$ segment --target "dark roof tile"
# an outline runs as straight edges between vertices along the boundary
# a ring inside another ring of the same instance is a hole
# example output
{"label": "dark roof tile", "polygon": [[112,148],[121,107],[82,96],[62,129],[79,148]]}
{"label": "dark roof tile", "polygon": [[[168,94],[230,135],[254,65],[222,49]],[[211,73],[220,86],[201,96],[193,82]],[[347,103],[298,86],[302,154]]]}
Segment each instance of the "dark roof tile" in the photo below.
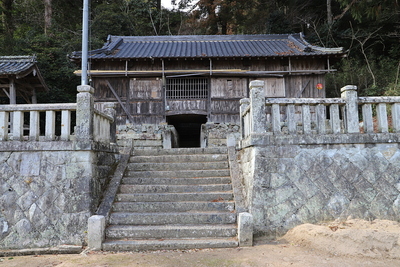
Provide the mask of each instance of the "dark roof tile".
{"label": "dark roof tile", "polygon": [[33,66],[36,64],[36,58],[33,56],[1,56],[0,59],[0,74],[19,74],[28,70]]}
{"label": "dark roof tile", "polygon": [[[198,35],[176,36],[109,36],[108,41],[101,49],[94,50],[89,52],[91,59],[108,59],[155,58],[192,58],[241,57],[263,57],[286,56],[307,56],[337,54],[343,54],[343,48],[325,48],[311,45],[306,41],[301,33],[296,34],[266,35]],[[74,52],[71,57],[73,59],[78,59],[82,56],[80,52]]]}

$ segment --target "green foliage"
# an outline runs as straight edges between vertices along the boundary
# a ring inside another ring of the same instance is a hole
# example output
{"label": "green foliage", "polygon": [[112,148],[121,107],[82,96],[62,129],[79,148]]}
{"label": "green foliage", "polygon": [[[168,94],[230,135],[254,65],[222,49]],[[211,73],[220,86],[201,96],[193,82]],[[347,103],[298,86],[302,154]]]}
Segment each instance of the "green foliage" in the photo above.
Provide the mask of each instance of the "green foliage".
{"label": "green foliage", "polygon": [[371,58],[370,63],[372,70],[376,77],[376,83],[374,86],[369,70],[364,62],[353,58],[344,58],[338,65],[339,68],[337,72],[327,75],[327,91],[329,96],[336,97],[340,95],[340,88],[346,85],[357,85],[359,95],[364,96],[398,95],[399,85],[399,60],[380,56],[382,57]]}
{"label": "green foliage", "polygon": [[30,46],[27,46],[21,49],[21,54],[36,54],[40,70],[46,82],[50,89],[50,92],[38,95],[38,102],[57,102],[61,103],[70,102],[75,102],[76,92],[76,87],[79,83],[79,78],[72,73],[76,68],[67,58],[66,53],[66,49],[74,47],[72,44],[59,43],[63,40],[62,36],[48,36],[41,34],[42,35],[37,35],[29,41]]}
{"label": "green foliage", "polygon": [[[2,23],[0,23],[0,55],[36,55],[40,70],[51,92],[38,95],[38,102],[75,102],[76,96],[76,87],[81,79],[72,73],[81,67],[71,63],[67,56],[73,51],[81,51],[82,0],[52,0],[52,13],[51,28],[45,30],[44,11],[44,0],[2,0],[0,8]],[[93,0],[91,4],[91,50],[101,47],[109,34],[120,35],[144,35],[177,34],[185,14],[177,10],[171,11],[160,9],[160,0],[117,0],[113,1],[99,0]]]}
{"label": "green foliage", "polygon": [[[327,1],[311,0],[170,0],[178,3],[179,9],[167,10],[160,8],[160,0],[91,0],[91,49],[96,49],[102,46],[109,34],[118,35],[235,34],[292,33],[301,31],[305,33],[308,41],[316,45],[331,47],[343,46],[347,51],[348,57],[334,64],[338,72],[327,75],[327,87],[328,95],[336,96],[340,94],[340,88],[347,84],[358,85],[360,95],[400,95],[399,82],[399,67],[400,49],[398,37],[400,33],[400,13],[398,0],[361,1],[347,0],[331,0],[332,23],[328,23]],[[81,68],[72,64],[67,57],[68,54],[81,49],[82,0],[52,0],[52,14],[51,27],[46,29],[44,14],[45,7],[44,0],[0,0],[0,55],[14,55],[33,54],[37,55],[40,69],[51,91],[38,97],[41,102],[75,102],[76,88],[80,79],[74,75],[73,70]]]}
{"label": "green foliage", "polygon": [[338,0],[338,1],[343,9],[348,9],[353,17],[356,21],[361,22],[366,19],[375,20],[381,20],[385,16],[389,14],[393,14],[393,10],[398,9],[398,0],[364,0],[360,1],[348,0]]}

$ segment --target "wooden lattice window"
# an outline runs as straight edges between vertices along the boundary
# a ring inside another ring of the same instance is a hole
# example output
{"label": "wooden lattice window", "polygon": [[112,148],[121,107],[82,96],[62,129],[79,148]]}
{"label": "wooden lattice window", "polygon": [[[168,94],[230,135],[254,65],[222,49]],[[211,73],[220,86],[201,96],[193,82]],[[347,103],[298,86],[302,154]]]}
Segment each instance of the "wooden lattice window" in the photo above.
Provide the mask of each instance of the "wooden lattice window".
{"label": "wooden lattice window", "polygon": [[208,97],[209,82],[207,78],[168,78],[166,86],[166,95],[167,99],[207,99]]}

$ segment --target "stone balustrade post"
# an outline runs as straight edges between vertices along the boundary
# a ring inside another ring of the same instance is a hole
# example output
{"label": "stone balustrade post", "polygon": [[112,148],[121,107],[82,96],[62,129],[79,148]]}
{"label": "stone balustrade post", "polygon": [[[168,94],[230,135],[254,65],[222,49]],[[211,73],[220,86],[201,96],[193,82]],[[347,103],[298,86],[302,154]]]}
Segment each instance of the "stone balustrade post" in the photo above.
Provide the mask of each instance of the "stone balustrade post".
{"label": "stone balustrade post", "polygon": [[266,121],[265,104],[264,81],[255,80],[250,82],[250,116],[251,124],[250,133],[266,133]]}
{"label": "stone balustrade post", "polygon": [[81,149],[90,147],[91,142],[93,139],[93,133],[94,111],[94,97],[93,99],[94,88],[88,85],[81,85],[77,87],[78,92],[77,97],[76,124],[75,131],[76,139],[78,148],[82,148]]}
{"label": "stone balustrade post", "polygon": [[245,98],[240,100],[240,123],[241,135],[241,139],[243,139],[246,137],[246,133],[249,131],[249,127],[248,123],[246,123],[244,115],[245,111],[246,111],[250,104],[250,100],[247,98]]}
{"label": "stone balustrade post", "polygon": [[104,113],[114,118],[114,121],[111,123],[110,128],[110,141],[111,143],[115,143],[116,141],[116,108],[117,104],[112,102],[110,102],[104,104]]}
{"label": "stone balustrade post", "polygon": [[341,89],[341,97],[346,101],[345,110],[345,119],[344,121],[346,126],[347,132],[348,133],[359,133],[359,122],[358,107],[358,103],[357,86],[352,85],[348,85],[342,88]]}

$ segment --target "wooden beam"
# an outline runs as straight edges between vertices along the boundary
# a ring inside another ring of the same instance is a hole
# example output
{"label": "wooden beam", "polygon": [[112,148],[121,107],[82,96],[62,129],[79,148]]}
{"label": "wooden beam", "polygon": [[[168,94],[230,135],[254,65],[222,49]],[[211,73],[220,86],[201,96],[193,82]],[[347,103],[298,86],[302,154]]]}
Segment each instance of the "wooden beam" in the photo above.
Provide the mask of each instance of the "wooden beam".
{"label": "wooden beam", "polygon": [[107,79],[107,84],[110,89],[118,101],[124,111],[128,117],[129,121],[132,123],[134,123],[134,121],[131,115],[127,109],[126,108],[122,101],[112,86],[108,80]]}
{"label": "wooden beam", "polygon": [[21,92],[20,90],[20,95],[23,97],[27,104],[32,104],[32,103],[29,97],[26,93],[27,92]]}
{"label": "wooden beam", "polygon": [[301,91],[300,90],[297,96],[297,98],[300,98],[304,91],[308,86],[311,80],[308,80],[307,84],[303,87]]}
{"label": "wooden beam", "polygon": [[[221,69],[217,70],[212,70],[212,75],[248,76],[276,76],[288,74],[291,75],[297,75],[324,74],[329,72],[336,71],[335,69],[305,70],[298,70],[286,71],[282,70],[274,71],[252,71],[237,69]],[[162,70],[148,71],[135,71],[115,70],[93,70],[88,73],[92,76],[139,76],[141,75],[146,76],[150,75],[155,76],[162,76],[163,74],[168,75],[182,75],[187,74],[196,75],[194,74],[203,75],[209,75],[210,70],[164,70],[164,73]],[[75,71],[74,74],[78,76],[81,76],[81,71]]]}
{"label": "wooden beam", "polygon": [[7,92],[8,91],[3,88],[4,93],[8,96],[6,97],[10,97],[9,93]]}

